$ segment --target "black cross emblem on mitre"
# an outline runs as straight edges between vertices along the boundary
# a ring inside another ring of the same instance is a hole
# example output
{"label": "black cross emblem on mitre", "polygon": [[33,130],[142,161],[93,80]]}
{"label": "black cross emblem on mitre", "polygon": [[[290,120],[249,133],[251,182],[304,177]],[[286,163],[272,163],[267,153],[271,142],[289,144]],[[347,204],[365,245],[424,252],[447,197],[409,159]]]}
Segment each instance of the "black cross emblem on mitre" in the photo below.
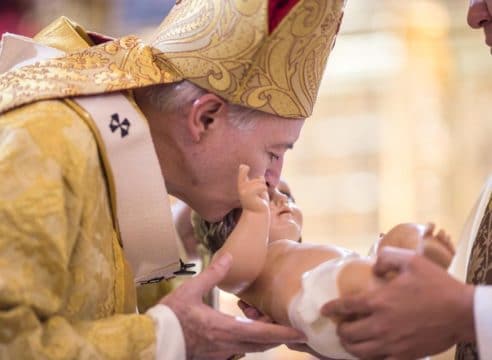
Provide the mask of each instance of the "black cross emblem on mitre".
{"label": "black cross emblem on mitre", "polygon": [[119,128],[121,131],[121,136],[122,138],[128,135],[129,133],[130,123],[128,119],[126,118],[125,117],[123,121],[120,121],[118,112],[116,113],[111,116],[111,121],[109,125],[110,128],[113,133]]}

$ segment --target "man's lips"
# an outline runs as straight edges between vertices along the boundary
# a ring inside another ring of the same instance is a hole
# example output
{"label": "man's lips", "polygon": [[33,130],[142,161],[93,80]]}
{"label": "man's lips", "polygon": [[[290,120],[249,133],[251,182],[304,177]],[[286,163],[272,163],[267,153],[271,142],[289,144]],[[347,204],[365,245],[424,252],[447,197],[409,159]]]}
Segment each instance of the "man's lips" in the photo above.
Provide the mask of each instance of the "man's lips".
{"label": "man's lips", "polygon": [[490,34],[485,34],[486,38],[485,37],[485,42],[487,46],[492,47],[492,33]]}
{"label": "man's lips", "polygon": [[484,27],[485,40],[486,44],[490,47],[492,47],[492,26],[490,25],[486,25],[488,26]]}

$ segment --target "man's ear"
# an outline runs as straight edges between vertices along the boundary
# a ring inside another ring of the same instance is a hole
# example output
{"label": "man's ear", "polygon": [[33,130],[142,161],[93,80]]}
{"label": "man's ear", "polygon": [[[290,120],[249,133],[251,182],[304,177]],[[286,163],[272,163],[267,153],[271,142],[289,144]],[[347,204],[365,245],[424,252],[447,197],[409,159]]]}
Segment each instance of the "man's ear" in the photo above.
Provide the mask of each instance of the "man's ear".
{"label": "man's ear", "polygon": [[194,142],[199,142],[207,131],[217,128],[227,120],[227,103],[217,95],[208,93],[195,100],[187,117],[187,126]]}

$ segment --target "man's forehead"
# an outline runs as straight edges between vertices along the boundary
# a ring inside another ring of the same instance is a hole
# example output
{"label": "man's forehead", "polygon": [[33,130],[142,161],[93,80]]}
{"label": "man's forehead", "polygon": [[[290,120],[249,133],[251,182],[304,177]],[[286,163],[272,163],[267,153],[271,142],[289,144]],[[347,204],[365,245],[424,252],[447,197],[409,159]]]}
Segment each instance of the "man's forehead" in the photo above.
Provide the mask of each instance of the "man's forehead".
{"label": "man's forehead", "polygon": [[300,119],[292,120],[294,119],[276,121],[276,126],[272,127],[269,136],[271,146],[281,148],[288,149],[292,149],[300,134],[300,132],[304,123],[304,119]]}

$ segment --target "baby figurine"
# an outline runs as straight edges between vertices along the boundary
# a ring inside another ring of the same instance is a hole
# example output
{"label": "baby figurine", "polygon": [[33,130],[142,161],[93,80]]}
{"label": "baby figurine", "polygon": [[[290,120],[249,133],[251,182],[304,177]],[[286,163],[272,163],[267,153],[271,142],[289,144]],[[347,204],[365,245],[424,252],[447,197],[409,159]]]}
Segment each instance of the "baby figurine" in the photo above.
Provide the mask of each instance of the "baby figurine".
{"label": "baby figurine", "polygon": [[397,225],[377,241],[370,256],[364,257],[346,249],[337,246],[300,243],[302,224],[302,213],[295,204],[284,182],[269,196],[264,178],[248,179],[249,167],[241,164],[238,177],[238,187],[242,210],[236,225],[216,254],[227,252],[232,255],[233,261],[230,271],[219,285],[222,290],[232,293],[270,317],[277,323],[292,326],[304,332],[308,339],[307,345],[321,355],[334,359],[354,359],[342,347],[336,333],[336,319],[326,318],[320,314],[321,307],[330,300],[363,291],[376,289],[389,279],[378,278],[373,274],[372,265],[379,249],[385,246],[401,247],[422,254],[447,269],[455,252],[449,238],[442,230],[434,234],[434,225],[404,224]]}

